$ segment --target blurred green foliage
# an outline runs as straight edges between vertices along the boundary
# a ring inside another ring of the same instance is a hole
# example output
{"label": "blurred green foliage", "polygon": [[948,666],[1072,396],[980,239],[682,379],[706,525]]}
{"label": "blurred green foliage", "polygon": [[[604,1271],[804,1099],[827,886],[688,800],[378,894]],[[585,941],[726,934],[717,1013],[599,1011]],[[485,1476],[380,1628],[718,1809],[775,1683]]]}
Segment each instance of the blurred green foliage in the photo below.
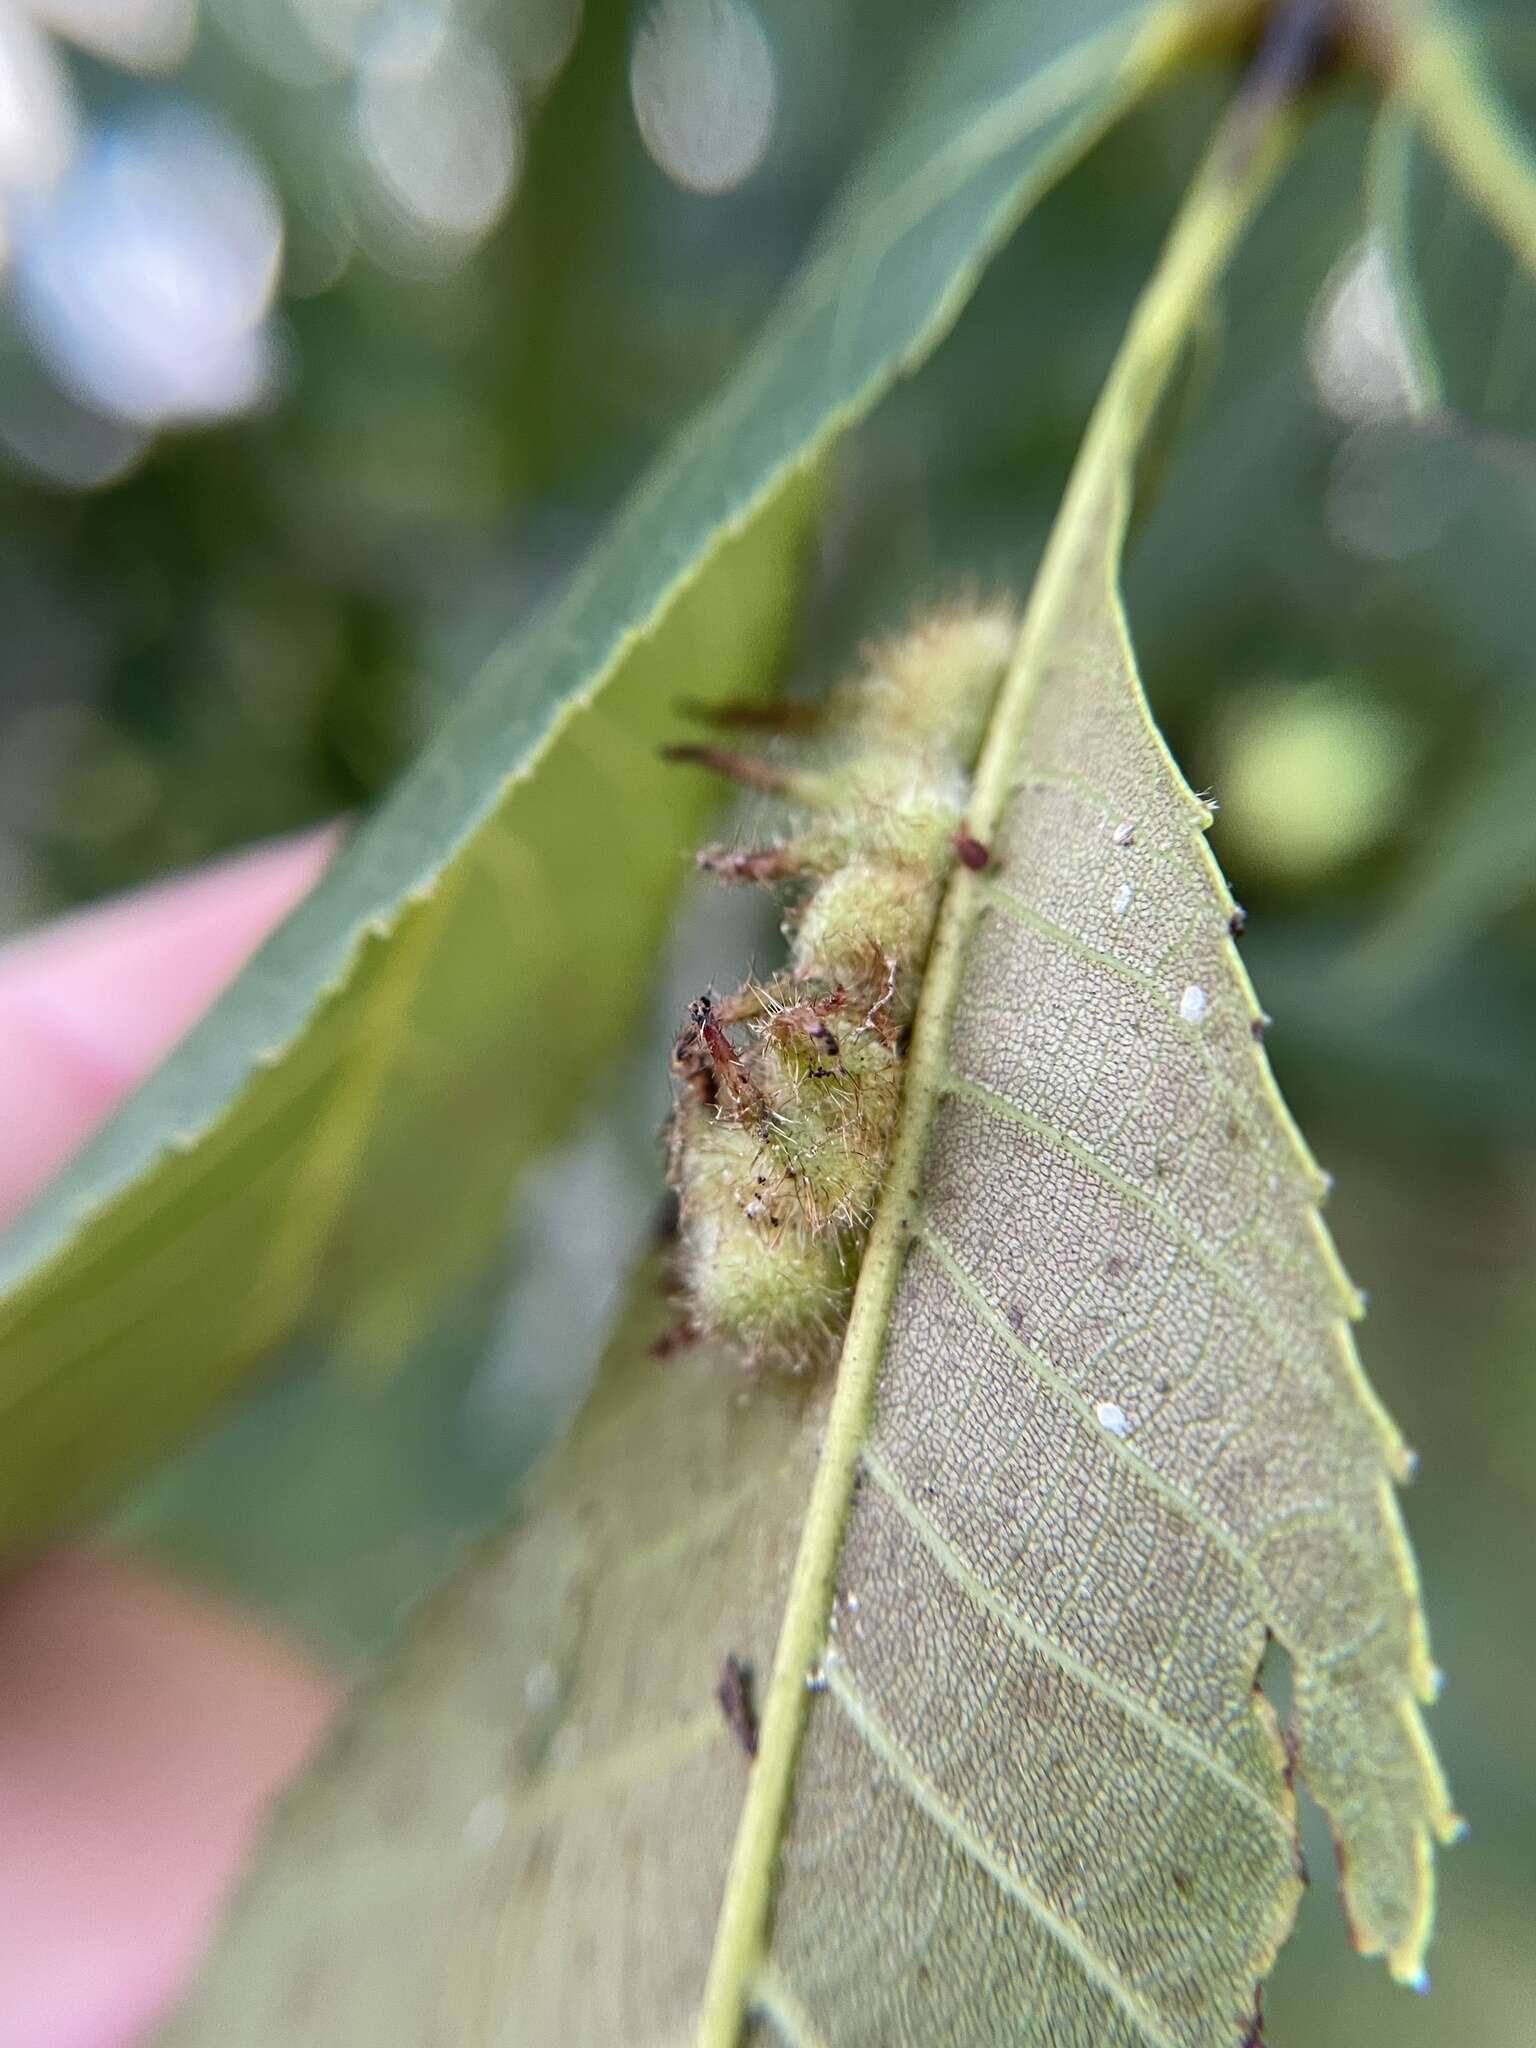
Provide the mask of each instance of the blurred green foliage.
{"label": "blurred green foliage", "polygon": [[[287,86],[262,71],[218,14],[206,24],[186,76],[188,88],[226,111],[262,150],[286,202],[290,288],[280,305],[286,368],[275,403],[254,419],[161,440],[133,474],[98,494],[80,496],[0,468],[0,586],[11,654],[0,673],[0,744],[6,801],[0,828],[0,926],[368,801],[384,788],[488,652],[570,571],[628,485],[742,351],[884,100],[927,8],[862,1],[829,24],[819,8],[789,5],[769,16],[783,85],[771,157],[748,186],[723,201],[681,191],[648,157],[637,132],[626,80],[633,11],[615,0],[591,0],[569,60],[535,115],[516,198],[492,236],[449,268],[394,269],[362,249],[324,290],[306,276],[318,235],[314,159],[347,131],[344,85]],[[0,371],[27,378],[14,340]]]}
{"label": "blurred green foliage", "polygon": [[[1363,96],[1346,89],[1331,104],[1242,255],[1149,464],[1127,586],[1152,704],[1196,783],[1272,789],[1262,820],[1217,821],[1216,848],[1251,916],[1249,966],[1276,1024],[1271,1051],[1298,1120],[1341,1181],[1330,1220],[1375,1309],[1363,1335],[1368,1368],[1425,1461],[1409,1510],[1448,1691],[1437,1730],[1473,1839],[1446,1864],[1435,1998],[1412,2007],[1377,1974],[1351,1968],[1336,1916],[1315,1896],[1270,2000],[1275,2041],[1520,2045],[1536,2008],[1536,1781],[1526,1723],[1536,1686],[1536,1607],[1528,1556],[1536,1504],[1536,1308],[1531,1255],[1536,1213],[1536,292],[1412,138],[1382,140]],[[567,574],[637,471],[738,357],[935,9],[912,0],[759,0],[777,61],[779,123],[766,164],[739,192],[707,199],[672,186],[642,149],[625,85],[632,11],[590,0],[569,62],[535,112],[517,196],[498,231],[450,273],[401,275],[360,254],[335,281],[283,300],[287,381],[259,417],[162,441],[126,480],[82,496],[12,473],[0,480],[0,919],[12,925],[257,837],[365,804],[387,785],[488,650]],[[1051,197],[994,265],[949,343],[843,448],[801,619],[797,691],[824,687],[862,637],[960,580],[1024,585],[1101,375],[1208,127],[1217,87],[1195,78],[1138,111]],[[376,1643],[467,1532],[487,1520],[579,1381],[591,1334],[518,1318],[553,1228],[581,1238],[590,1215],[579,1172],[540,1226],[389,1382],[318,1373],[311,1343],[282,1382],[155,1481],[124,1526],[234,1585],[268,1594],[347,1654]],[[1388,233],[1438,376],[1428,422],[1340,417],[1319,395],[1312,344],[1332,279],[1372,225]],[[212,20],[188,76],[258,142],[301,225],[304,166],[338,101],[264,78]],[[631,1070],[591,1105],[634,1190],[649,1184],[660,1100]],[[1489,46],[1510,95],[1536,109],[1536,35],[1516,15]],[[690,978],[734,979],[728,936],[675,973],[652,1037]],[[532,1394],[506,1365],[507,1328],[562,1368]],[[625,1232],[592,1226],[591,1254],[618,1268]],[[1380,183],[1386,148],[1402,149],[1400,192]]]}

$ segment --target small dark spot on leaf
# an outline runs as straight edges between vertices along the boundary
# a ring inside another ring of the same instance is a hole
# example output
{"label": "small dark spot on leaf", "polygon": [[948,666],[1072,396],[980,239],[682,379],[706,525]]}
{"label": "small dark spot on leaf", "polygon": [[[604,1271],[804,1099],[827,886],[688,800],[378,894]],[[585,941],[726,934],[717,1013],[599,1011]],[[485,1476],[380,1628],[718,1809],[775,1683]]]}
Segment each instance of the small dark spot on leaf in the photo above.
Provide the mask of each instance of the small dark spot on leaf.
{"label": "small dark spot on leaf", "polygon": [[697,1341],[699,1333],[689,1318],[683,1316],[675,1320],[665,1332],[655,1340],[651,1348],[651,1355],[658,1359],[666,1359],[687,1348]]}
{"label": "small dark spot on leaf", "polygon": [[729,1653],[724,1660],[715,1695],[727,1724],[749,1758],[755,1758],[758,1746],[758,1726],[752,1698],[752,1672],[734,1653]]}
{"label": "small dark spot on leaf", "polygon": [[962,864],[972,871],[980,871],[987,867],[991,858],[990,849],[982,842],[962,829],[955,837],[953,843],[956,854]]}
{"label": "small dark spot on leaf", "polygon": [[1228,921],[1228,933],[1234,940],[1240,938],[1246,930],[1248,920],[1246,910],[1240,905],[1235,905]]}
{"label": "small dark spot on leaf", "polygon": [[1189,1874],[1179,1869],[1174,1869],[1171,1874],[1174,1887],[1182,1897],[1187,1897],[1191,1890],[1193,1881]]}
{"label": "small dark spot on leaf", "polygon": [[657,1205],[652,1228],[653,1241],[659,1248],[664,1248],[677,1241],[679,1226],[679,1204],[675,1193],[669,1190]]}
{"label": "small dark spot on leaf", "polygon": [[1015,1303],[1009,1305],[1006,1311],[1006,1318],[1010,1326],[1016,1334],[1022,1334],[1026,1319],[1024,1307],[1020,1304]]}
{"label": "small dark spot on leaf", "polygon": [[1251,1035],[1256,1043],[1262,1043],[1270,1020],[1262,1016],[1254,1019],[1251,1025]]}

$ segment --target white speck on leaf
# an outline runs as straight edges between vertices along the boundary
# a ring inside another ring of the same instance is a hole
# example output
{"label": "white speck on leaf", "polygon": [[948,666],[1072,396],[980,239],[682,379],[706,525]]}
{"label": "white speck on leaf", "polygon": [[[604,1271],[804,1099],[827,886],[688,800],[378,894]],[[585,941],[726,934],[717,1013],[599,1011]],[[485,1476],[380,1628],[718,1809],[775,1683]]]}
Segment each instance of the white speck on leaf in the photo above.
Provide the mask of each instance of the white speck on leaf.
{"label": "white speck on leaf", "polygon": [[1123,1408],[1111,1401],[1100,1401],[1095,1408],[1099,1424],[1108,1432],[1123,1440],[1130,1436],[1131,1426]]}
{"label": "white speck on leaf", "polygon": [[1128,911],[1134,899],[1134,888],[1129,882],[1121,885],[1113,900],[1113,910],[1116,917],[1123,917]]}
{"label": "white speck on leaf", "polygon": [[543,1661],[529,1669],[524,1681],[524,1698],[530,1712],[539,1713],[550,1711],[558,1703],[560,1690],[558,1675],[553,1665],[547,1661]]}
{"label": "white speck on leaf", "polygon": [[1197,984],[1190,984],[1184,990],[1179,1003],[1180,1014],[1185,1022],[1196,1026],[1204,1020],[1209,1006],[1207,993],[1203,987]]}
{"label": "white speck on leaf", "polygon": [[1135,835],[1134,826],[1129,822],[1122,822],[1115,827],[1112,835],[1113,843],[1118,847],[1128,847],[1134,843]]}
{"label": "white speck on leaf", "polygon": [[463,1836],[466,1847],[479,1852],[492,1848],[504,1833],[507,1821],[507,1806],[505,1798],[500,1793],[493,1793],[481,1798],[471,1809],[464,1823]]}

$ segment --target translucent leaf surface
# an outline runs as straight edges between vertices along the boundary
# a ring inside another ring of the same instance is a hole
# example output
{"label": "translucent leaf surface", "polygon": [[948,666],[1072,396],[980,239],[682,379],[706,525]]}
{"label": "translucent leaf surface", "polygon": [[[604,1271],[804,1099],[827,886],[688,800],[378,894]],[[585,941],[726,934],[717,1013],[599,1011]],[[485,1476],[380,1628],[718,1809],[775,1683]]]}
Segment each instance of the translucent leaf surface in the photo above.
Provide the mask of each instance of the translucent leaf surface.
{"label": "translucent leaf surface", "polygon": [[653,750],[679,696],[739,696],[763,683],[783,642],[806,496],[790,487],[827,443],[923,355],[957,312],[988,254],[1029,203],[1165,60],[1185,18],[1121,1],[1022,10],[1010,3],[975,9],[923,67],[922,78],[738,375],[647,482],[560,603],[490,667],[452,723],[215,1011],[20,1225],[0,1270],[0,1541],[25,1541],[181,1436],[318,1299],[345,1304],[368,1347],[388,1353],[434,1295],[467,1270],[497,1228],[509,1175],[561,1123],[632,1016],[699,810]]}
{"label": "translucent leaf surface", "polygon": [[771,1664],[829,1387],[780,1383],[746,1398],[736,1361],[701,1347],[659,1365],[648,1349],[670,1318],[654,1273],[585,1413],[534,1489],[523,1531],[494,1545],[424,1611],[404,1652],[281,1818],[264,1876],[239,1910],[224,1957],[168,2042],[413,2045],[682,2043],[689,2040],[750,1765],[715,1696],[728,1655],[741,1661],[759,1698]]}
{"label": "translucent leaf surface", "polygon": [[[1348,1329],[1357,1307],[1316,1212],[1323,1183],[1277,1098],[1253,1028],[1259,1015],[1228,935],[1234,908],[1201,839],[1209,814],[1181,781],[1145,711],[1116,588],[1135,452],[1170,365],[1262,180],[1228,131],[1142,304],[1083,448],[979,766],[969,822],[994,853],[984,872],[957,871],[942,914],[915,1028],[904,1111],[835,1386],[742,1379],[705,1352],[646,1367],[620,1363],[548,1478],[525,1534],[470,1577],[296,1802],[173,2048],[265,2041],[852,2048],[1021,2042],[1052,2048],[1229,2048],[1257,2038],[1255,1989],[1291,1923],[1300,1887],[1289,1757],[1256,1679],[1269,1633],[1292,1658],[1295,1761],[1333,1824],[1355,1938],[1413,1982],[1429,1927],[1431,1842],[1455,1828],[1418,1713],[1433,1677],[1392,1485],[1408,1458],[1364,1381]],[[728,1660],[765,1675],[754,1758]]]}

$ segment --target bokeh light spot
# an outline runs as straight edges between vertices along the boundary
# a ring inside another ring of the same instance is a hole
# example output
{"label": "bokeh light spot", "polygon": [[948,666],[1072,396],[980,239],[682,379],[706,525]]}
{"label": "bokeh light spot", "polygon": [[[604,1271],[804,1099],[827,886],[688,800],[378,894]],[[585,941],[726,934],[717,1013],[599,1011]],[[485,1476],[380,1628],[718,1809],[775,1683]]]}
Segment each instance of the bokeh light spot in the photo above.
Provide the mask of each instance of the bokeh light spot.
{"label": "bokeh light spot", "polygon": [[266,174],[242,141],[212,116],[171,104],[129,117],[98,135],[53,192],[19,210],[16,256],[19,309],[35,344],[60,381],[85,403],[121,420],[147,426],[214,418],[247,409],[264,391],[269,361],[264,321],[276,286],[282,239],[280,215]]}
{"label": "bokeh light spot", "polygon": [[28,0],[29,11],[47,26],[97,57],[128,69],[153,72],[169,69],[183,60],[191,48],[197,22],[198,0]]}
{"label": "bokeh light spot", "polygon": [[404,227],[464,240],[477,238],[495,223],[512,193],[520,163],[518,114],[493,54],[465,36],[446,37],[417,69],[406,69],[399,44],[392,46],[385,66],[366,64],[359,77],[355,122],[361,151],[383,196],[400,213]]}
{"label": "bokeh light spot", "polygon": [[1217,825],[1222,856],[1296,884],[1311,883],[1381,842],[1400,820],[1418,750],[1411,723],[1394,707],[1351,682],[1327,680],[1269,685],[1241,696],[1223,718],[1218,737],[1215,780],[1222,807]]}
{"label": "bokeh light spot", "polygon": [[18,7],[0,3],[0,186],[8,190],[48,186],[64,172],[76,146],[77,124],[72,92],[63,66],[51,42]]}
{"label": "bokeh light spot", "polygon": [[722,193],[741,184],[762,162],[772,135],[776,109],[776,81],[773,57],[761,25],[744,0],[657,0],[639,29],[631,55],[630,82],[633,105],[642,138],[658,166],[680,185],[702,193]]}
{"label": "bokeh light spot", "polygon": [[1345,551],[1371,561],[1396,562],[1424,553],[1438,544],[1474,497],[1478,479],[1477,451],[1445,424],[1403,422],[1362,426],[1346,438],[1330,469],[1324,505],[1325,524],[1332,540]]}
{"label": "bokeh light spot", "polygon": [[1386,252],[1375,234],[1365,237],[1336,268],[1319,294],[1308,334],[1308,354],[1313,380],[1322,403],[1337,417],[1354,424],[1413,416],[1426,410],[1428,399],[1406,334]]}

